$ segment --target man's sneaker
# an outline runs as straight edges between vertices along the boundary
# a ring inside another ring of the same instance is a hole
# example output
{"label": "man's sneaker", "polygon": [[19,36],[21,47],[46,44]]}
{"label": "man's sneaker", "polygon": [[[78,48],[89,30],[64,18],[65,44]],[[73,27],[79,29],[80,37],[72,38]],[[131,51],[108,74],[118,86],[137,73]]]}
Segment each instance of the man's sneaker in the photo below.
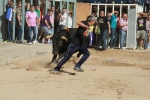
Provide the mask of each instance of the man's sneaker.
{"label": "man's sneaker", "polygon": [[139,50],[144,50],[144,48],[140,47]]}
{"label": "man's sneaker", "polygon": [[41,44],[45,44],[43,41]]}
{"label": "man's sneaker", "polygon": [[49,43],[51,46],[52,42],[53,41],[48,41],[48,45]]}
{"label": "man's sneaker", "polygon": [[84,72],[84,70],[79,67],[75,67],[74,70],[80,72]]}
{"label": "man's sneaker", "polygon": [[35,45],[36,43],[36,41],[33,41],[32,44]]}
{"label": "man's sneaker", "polygon": [[30,42],[28,43],[26,44],[28,45],[32,45],[32,43]]}
{"label": "man's sneaker", "polygon": [[150,48],[150,43],[148,44],[147,45],[147,49]]}
{"label": "man's sneaker", "polygon": [[53,69],[52,74],[59,75],[60,73],[60,71],[56,69]]}

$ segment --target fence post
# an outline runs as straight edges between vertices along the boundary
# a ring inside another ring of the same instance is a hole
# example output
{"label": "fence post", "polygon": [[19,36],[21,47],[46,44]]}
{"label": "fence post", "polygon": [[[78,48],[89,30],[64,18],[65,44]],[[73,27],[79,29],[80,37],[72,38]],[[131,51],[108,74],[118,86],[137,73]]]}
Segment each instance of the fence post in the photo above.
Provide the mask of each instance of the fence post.
{"label": "fence post", "polygon": [[45,16],[47,13],[47,9],[49,5],[49,1],[47,0],[46,0],[45,5]]}
{"label": "fence post", "polygon": [[[1,10],[0,11],[0,26],[2,26],[2,20],[4,23],[3,19],[5,16],[4,17],[4,12],[3,8],[4,10],[3,6],[5,6],[4,3],[6,1],[3,0],[1,4],[0,2],[0,9],[3,9]],[[0,42],[4,41],[3,40],[3,27],[0,27]]]}
{"label": "fence post", "polygon": [[68,19],[69,7],[69,2],[67,0],[67,16],[66,27],[68,27]]}
{"label": "fence post", "polygon": [[25,0],[22,0],[22,42],[25,42],[24,38],[24,34],[25,22],[26,18],[25,17]]}
{"label": "fence post", "polygon": [[30,6],[33,5],[33,0],[30,0]]}
{"label": "fence post", "polygon": [[15,30],[16,18],[16,0],[14,0],[14,6],[13,19],[13,36],[12,38],[15,42]]}
{"label": "fence post", "polygon": [[73,28],[77,27],[76,26],[76,2],[74,2],[73,11]]}

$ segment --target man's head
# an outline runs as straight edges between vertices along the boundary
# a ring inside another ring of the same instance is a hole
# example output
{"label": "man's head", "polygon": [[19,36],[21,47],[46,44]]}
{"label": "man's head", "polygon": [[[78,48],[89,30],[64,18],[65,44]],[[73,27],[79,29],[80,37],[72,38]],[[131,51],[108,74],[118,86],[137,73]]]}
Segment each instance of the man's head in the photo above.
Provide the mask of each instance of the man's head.
{"label": "man's head", "polygon": [[30,11],[33,12],[34,12],[35,8],[34,5],[31,5],[30,7]]}
{"label": "man's head", "polygon": [[107,18],[110,18],[111,17],[111,13],[109,11],[107,14]]}
{"label": "man's head", "polygon": [[14,4],[13,2],[10,2],[9,6],[13,8]]}
{"label": "man's head", "polygon": [[71,11],[68,15],[68,16],[72,17],[72,13]]}
{"label": "man's head", "polygon": [[53,13],[55,11],[55,7],[53,5],[51,9],[52,11]]}
{"label": "man's head", "polygon": [[39,5],[37,5],[39,4],[35,5],[35,9],[38,10],[39,10]]}
{"label": "man's head", "polygon": [[100,11],[100,17],[104,17],[104,11]]}
{"label": "man's head", "polygon": [[127,14],[123,14],[123,19],[126,20],[127,20]]}
{"label": "man's head", "polygon": [[13,2],[10,0],[8,0],[8,3]]}
{"label": "man's head", "polygon": [[17,7],[21,7],[22,5],[20,1],[17,5]]}
{"label": "man's head", "polygon": [[62,10],[63,15],[66,11],[66,9],[64,7]]}
{"label": "man's head", "polygon": [[90,15],[89,15],[86,20],[89,24],[91,26],[95,24],[96,20],[94,16]]}
{"label": "man's head", "polygon": [[52,10],[49,10],[48,13],[48,15],[52,16],[52,12],[53,14]]}

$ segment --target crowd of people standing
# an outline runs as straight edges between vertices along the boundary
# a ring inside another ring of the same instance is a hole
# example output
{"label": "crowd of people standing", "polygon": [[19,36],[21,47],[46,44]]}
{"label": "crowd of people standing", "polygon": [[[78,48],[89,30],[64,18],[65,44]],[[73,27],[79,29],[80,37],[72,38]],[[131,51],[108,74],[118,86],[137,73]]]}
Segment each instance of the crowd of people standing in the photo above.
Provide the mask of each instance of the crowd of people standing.
{"label": "crowd of people standing", "polygon": [[[25,16],[26,20],[26,28],[27,30],[25,34],[27,34],[28,38],[27,39],[29,45],[36,44],[40,39],[42,44],[52,44],[51,36],[52,37],[54,33],[54,32],[58,32],[63,29],[68,28],[72,28],[72,12],[66,13],[66,9],[64,7],[61,12],[58,6],[57,10],[53,5],[50,9],[49,8],[46,14],[43,14],[44,6],[42,2],[41,1],[40,7],[38,4],[34,5],[31,5],[29,10],[26,10],[26,11],[25,15],[22,14],[22,7],[21,2],[17,3],[16,11],[16,15],[17,16],[13,16],[13,10],[14,12],[13,6],[13,2],[9,1],[9,2],[6,6],[6,10],[7,30],[7,37],[9,42],[11,42],[15,41],[18,43],[22,43],[22,32],[23,34],[22,27],[22,16],[24,16]],[[107,12],[101,11],[99,17],[97,17],[96,13],[91,14],[97,18],[97,24],[93,25],[96,27],[91,27],[93,30],[90,35],[90,42],[89,46],[93,45],[98,47],[102,46],[102,50],[106,50],[110,45],[110,49],[112,49],[119,46],[120,44],[120,49],[124,49],[126,41],[127,34],[128,28],[128,23],[127,18],[128,20],[128,16],[126,13],[120,14],[119,15],[118,11],[108,12],[105,17],[105,14]],[[150,46],[150,21],[150,17],[149,13],[138,13],[137,24],[137,35],[136,33],[137,45],[138,45],[140,50],[142,50],[145,48],[149,48]],[[12,17],[16,17],[16,23],[15,28],[16,26],[16,31],[15,40],[12,39]],[[97,39],[95,38],[96,33],[97,35]],[[68,24],[67,22],[68,19]]]}
{"label": "crowd of people standing", "polygon": [[[105,17],[105,13],[104,11],[100,11],[100,14],[98,18],[97,15],[93,14],[96,18],[97,16],[97,24],[95,30],[96,35],[97,33],[97,39],[95,38],[94,40],[96,41],[93,41],[95,46],[100,47],[102,46],[102,50],[106,50],[109,47],[111,49],[120,47],[120,49],[125,49],[127,33],[128,29],[128,15],[125,13],[119,14],[118,11],[108,12]],[[149,48],[150,48],[150,21],[149,23],[150,15],[147,13],[138,13],[137,22],[137,30],[136,34],[137,46],[138,49],[143,50]]]}
{"label": "crowd of people standing", "polygon": [[[22,7],[21,2],[18,2],[16,8],[17,9],[14,9],[13,4],[14,3],[10,0],[6,6],[6,12],[7,28],[7,36],[8,42],[14,42],[14,41],[18,43],[22,43],[22,32],[23,34],[22,27],[22,16],[24,16],[26,20],[25,21],[25,34],[27,37],[27,41],[29,45],[36,44],[37,42],[41,42],[42,44],[49,43],[47,44],[52,44],[52,40],[50,39],[53,36],[54,32],[54,31],[57,32],[63,29],[68,28],[72,28],[72,14],[70,11],[67,15],[65,7],[62,9],[62,13],[58,7],[55,11],[55,7],[53,5],[51,8],[47,9],[47,13],[45,14],[43,13],[44,7],[44,5],[42,1],[41,4],[30,5],[30,7],[28,10],[26,7],[25,15],[22,14]],[[15,33],[15,40],[12,39],[12,23],[13,17],[16,17],[16,23],[15,28],[16,26]],[[16,16],[13,16],[13,12],[16,11]],[[54,30],[54,26],[55,28],[58,31],[56,31]],[[53,13],[56,12],[56,14]],[[68,19],[68,24],[67,22]],[[47,38],[48,36],[49,38]]]}

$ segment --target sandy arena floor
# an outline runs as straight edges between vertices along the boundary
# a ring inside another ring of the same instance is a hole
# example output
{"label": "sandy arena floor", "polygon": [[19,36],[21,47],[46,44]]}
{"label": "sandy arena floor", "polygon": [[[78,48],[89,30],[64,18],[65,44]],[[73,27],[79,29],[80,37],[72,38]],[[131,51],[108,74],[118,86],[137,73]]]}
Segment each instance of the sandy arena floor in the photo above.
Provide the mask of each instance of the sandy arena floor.
{"label": "sandy arena floor", "polygon": [[121,50],[109,50],[102,52],[91,49],[91,56],[82,67],[86,71],[82,72],[77,72],[73,71],[74,64],[72,59],[66,63],[63,67],[64,72],[59,75],[50,74],[49,63],[51,61],[52,55],[47,55],[40,57],[23,61],[19,61],[11,65],[0,67],[0,100],[150,100],[150,50],[143,51]]}

